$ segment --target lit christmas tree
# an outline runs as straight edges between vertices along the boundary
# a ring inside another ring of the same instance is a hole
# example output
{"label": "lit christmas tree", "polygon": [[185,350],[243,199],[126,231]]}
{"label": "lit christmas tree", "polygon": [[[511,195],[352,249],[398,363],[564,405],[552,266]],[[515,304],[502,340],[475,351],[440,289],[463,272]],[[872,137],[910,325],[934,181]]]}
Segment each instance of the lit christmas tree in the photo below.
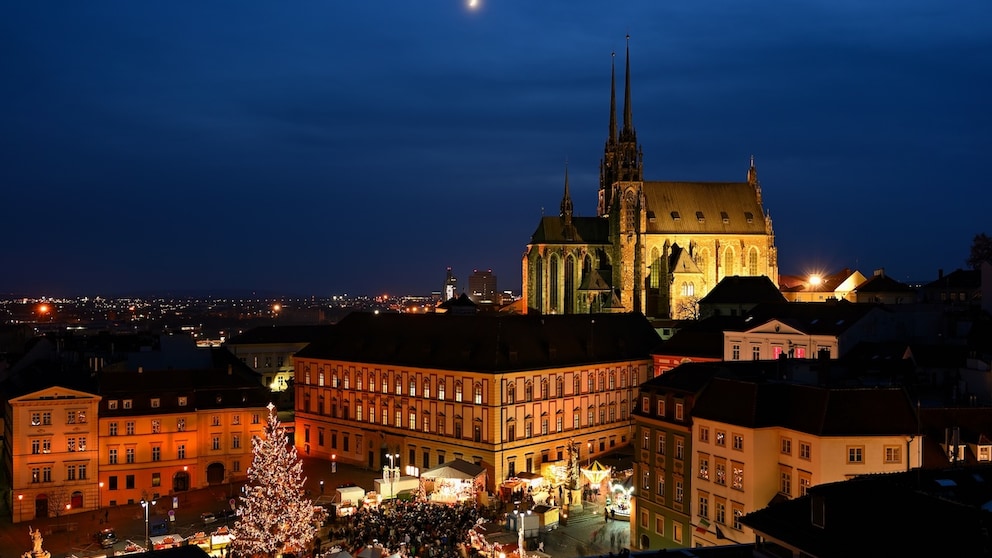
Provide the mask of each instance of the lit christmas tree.
{"label": "lit christmas tree", "polygon": [[248,481],[237,512],[238,518],[232,530],[233,539],[231,546],[238,556],[248,558],[272,557],[289,552],[300,554],[309,547],[319,527],[327,517],[324,508],[314,506],[313,501],[305,496],[302,463],[299,459],[295,447],[289,445],[285,430],[277,419],[274,406],[269,403],[269,416],[264,437],[253,437],[253,461],[247,472]]}

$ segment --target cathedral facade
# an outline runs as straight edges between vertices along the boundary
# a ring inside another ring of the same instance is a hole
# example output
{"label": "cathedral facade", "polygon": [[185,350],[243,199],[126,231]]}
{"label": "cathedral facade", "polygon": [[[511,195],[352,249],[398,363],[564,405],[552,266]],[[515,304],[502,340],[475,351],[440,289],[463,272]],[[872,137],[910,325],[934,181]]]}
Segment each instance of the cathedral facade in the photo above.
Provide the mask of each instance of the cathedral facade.
{"label": "cathedral facade", "polygon": [[618,129],[615,70],[611,74],[609,132],[600,166],[600,179],[596,217],[575,217],[566,168],[560,215],[543,217],[527,246],[522,263],[523,304],[527,312],[555,314],[638,311],[652,318],[693,318],[698,311],[696,303],[726,276],[766,276],[778,284],[778,264],[771,219],[763,208],[761,190],[753,157],[743,182],[698,182],[646,181],[643,177],[643,155],[633,124],[631,98],[630,59],[627,47],[622,122]]}

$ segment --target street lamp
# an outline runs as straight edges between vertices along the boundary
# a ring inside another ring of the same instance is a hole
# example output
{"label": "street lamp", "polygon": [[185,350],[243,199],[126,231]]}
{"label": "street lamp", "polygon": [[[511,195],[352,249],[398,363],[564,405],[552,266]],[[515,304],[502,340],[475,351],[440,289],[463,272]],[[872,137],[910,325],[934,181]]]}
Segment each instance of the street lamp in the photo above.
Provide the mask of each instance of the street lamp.
{"label": "street lamp", "polygon": [[145,536],[145,546],[146,550],[150,550],[149,527],[149,513],[150,507],[156,505],[156,500],[147,501],[142,499],[140,503],[144,510]]}
{"label": "street lamp", "polygon": [[18,497],[18,517],[17,522],[20,522],[22,519],[22,508],[23,494],[18,494],[17,499]]}
{"label": "street lamp", "polygon": [[331,457],[331,471],[332,473],[336,473],[336,468],[337,470],[336,463],[336,454],[332,454]]}
{"label": "street lamp", "polygon": [[592,442],[588,442],[587,445],[588,452],[587,455],[587,467],[592,465],[591,464],[592,444]]}
{"label": "street lamp", "polygon": [[395,491],[394,489],[396,480],[399,475],[399,468],[395,466],[395,462],[400,456],[398,453],[396,454],[386,454],[391,464],[388,466],[384,466],[383,471],[383,480],[390,484],[390,498],[395,498]]}

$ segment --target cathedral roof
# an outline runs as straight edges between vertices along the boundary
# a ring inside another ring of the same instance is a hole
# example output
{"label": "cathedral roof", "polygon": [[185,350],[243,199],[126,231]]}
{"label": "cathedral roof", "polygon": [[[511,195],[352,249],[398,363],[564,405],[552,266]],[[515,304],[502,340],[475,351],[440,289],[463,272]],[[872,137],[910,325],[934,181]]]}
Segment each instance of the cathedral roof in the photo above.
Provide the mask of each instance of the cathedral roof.
{"label": "cathedral roof", "polygon": [[605,219],[598,217],[572,217],[572,225],[574,229],[574,237],[570,240],[566,239],[564,228],[561,218],[557,216],[544,216],[532,236],[530,244],[564,244],[568,243],[583,244],[609,244],[609,222]]}
{"label": "cathedral roof", "polygon": [[758,200],[754,186],[747,183],[695,182],[665,182],[645,181],[643,185],[647,214],[646,233],[718,234],[766,234],[764,211]]}

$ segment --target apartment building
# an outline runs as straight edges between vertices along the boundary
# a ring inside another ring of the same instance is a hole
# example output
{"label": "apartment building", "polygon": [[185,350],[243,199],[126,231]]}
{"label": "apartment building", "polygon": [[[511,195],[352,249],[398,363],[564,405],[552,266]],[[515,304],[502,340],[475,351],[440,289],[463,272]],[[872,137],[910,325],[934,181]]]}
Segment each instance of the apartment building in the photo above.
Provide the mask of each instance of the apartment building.
{"label": "apartment building", "polygon": [[570,442],[586,459],[627,443],[631,434],[630,416],[638,384],[650,375],[651,352],[660,340],[646,318],[636,313],[557,316],[353,313],[336,325],[333,334],[296,354],[296,444],[302,455],[316,456],[378,469],[389,464],[412,474],[456,458],[486,466],[489,486],[520,472],[540,472],[540,464],[563,460]]}

